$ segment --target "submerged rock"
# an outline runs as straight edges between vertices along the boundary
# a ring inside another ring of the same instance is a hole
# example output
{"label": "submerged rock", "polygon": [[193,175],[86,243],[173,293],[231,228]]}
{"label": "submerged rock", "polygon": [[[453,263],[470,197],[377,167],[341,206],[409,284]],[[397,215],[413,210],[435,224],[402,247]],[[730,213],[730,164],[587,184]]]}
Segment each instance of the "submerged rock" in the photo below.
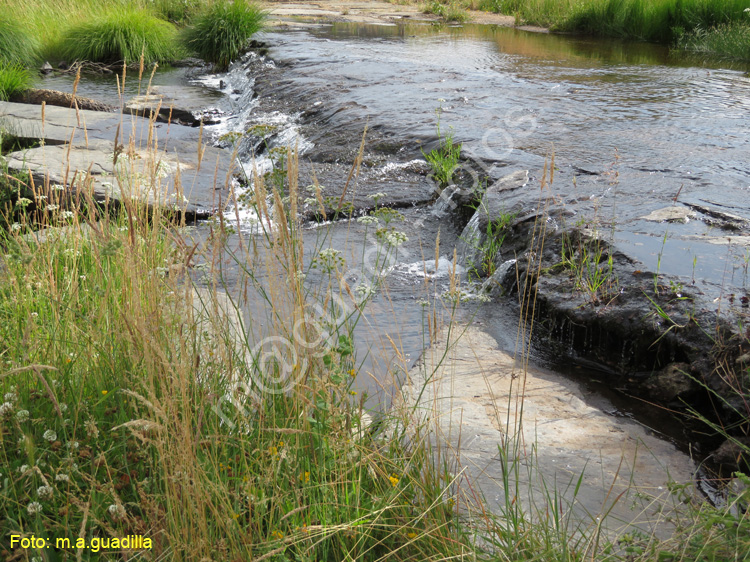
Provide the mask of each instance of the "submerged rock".
{"label": "submerged rock", "polygon": [[695,211],[687,207],[677,206],[671,206],[656,210],[641,218],[645,220],[656,222],[677,222],[686,223],[697,215]]}

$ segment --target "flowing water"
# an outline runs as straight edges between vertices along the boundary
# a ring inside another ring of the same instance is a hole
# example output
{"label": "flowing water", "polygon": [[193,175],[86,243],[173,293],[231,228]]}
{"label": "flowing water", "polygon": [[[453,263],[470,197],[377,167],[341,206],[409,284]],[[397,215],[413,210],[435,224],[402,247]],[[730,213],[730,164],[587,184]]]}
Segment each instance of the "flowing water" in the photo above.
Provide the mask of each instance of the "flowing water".
{"label": "flowing water", "polygon": [[[479,26],[373,25],[338,23],[266,32],[261,38],[269,47],[268,56],[251,56],[224,75],[201,76],[199,70],[158,72],[153,83],[172,88],[187,81],[226,116],[221,124],[205,129],[217,139],[228,131],[246,131],[249,127],[271,123],[278,132],[264,141],[245,140],[241,146],[246,169],[269,167],[268,148],[296,142],[302,154],[316,160],[321,175],[335,177],[343,149],[328,158],[320,157],[329,144],[345,144],[359,139],[366,125],[381,139],[388,138],[398,147],[363,172],[361,183],[405,185],[413,181],[406,171],[415,159],[421,159],[420,147],[435,147],[437,122],[443,135],[451,130],[464,149],[493,179],[523,168],[538,179],[545,162],[554,152],[556,172],[552,190],[557,201],[568,209],[571,223],[592,225],[608,233],[628,255],[642,262],[644,270],[673,274],[686,284],[697,282],[704,291],[718,291],[728,285],[747,291],[750,248],[742,235],[729,244],[715,245],[728,235],[709,219],[677,224],[650,222],[642,217],[662,207],[689,204],[750,220],[750,84],[746,68],[709,67],[695,61],[673,59],[666,47],[586,39]],[[426,205],[403,209],[407,221],[396,225],[409,236],[388,276],[387,291],[380,291],[366,309],[367,316],[358,329],[358,345],[375,350],[361,361],[374,377],[357,380],[358,387],[375,394],[384,380],[396,347],[408,362],[417,358],[425,342],[426,320],[422,299],[442,295],[449,286],[448,275],[424,275],[430,259],[434,269],[434,239],[439,227],[444,240],[455,241],[460,232]],[[368,230],[361,224],[349,221],[306,229],[306,244],[346,248],[347,266],[357,270]],[[496,305],[481,308],[474,321],[488,325],[502,348],[514,350],[516,335],[515,318]],[[99,97],[112,81],[106,86],[84,80],[78,94]],[[253,233],[252,216],[243,215],[242,230]],[[544,350],[535,350],[534,359],[545,361]],[[256,80],[262,80],[261,98],[256,97]],[[66,88],[50,80],[44,87]],[[312,273],[309,282],[320,279],[321,273]],[[206,236],[204,226],[196,236]]]}

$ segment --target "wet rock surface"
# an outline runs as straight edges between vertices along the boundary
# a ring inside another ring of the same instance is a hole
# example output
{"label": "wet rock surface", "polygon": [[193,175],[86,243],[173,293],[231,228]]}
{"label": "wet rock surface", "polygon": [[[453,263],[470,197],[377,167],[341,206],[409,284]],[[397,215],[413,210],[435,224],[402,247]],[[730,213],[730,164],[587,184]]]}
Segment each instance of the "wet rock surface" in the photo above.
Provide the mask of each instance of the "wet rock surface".
{"label": "wet rock surface", "polygon": [[56,184],[64,186],[71,196],[81,188],[92,189],[95,198],[101,200],[133,197],[150,206],[160,206],[186,213],[191,218],[209,217],[228,194],[227,176],[232,176],[234,166],[231,153],[204,145],[195,129],[172,124],[154,123],[146,118],[94,111],[1,102],[0,113],[6,127],[16,138],[42,141],[41,146],[11,153],[5,156],[9,169],[30,171],[40,189]]}
{"label": "wet rock surface", "polygon": [[[577,384],[561,376],[528,366],[524,359],[517,359],[498,349],[495,341],[478,327],[458,325],[441,333],[410,372],[397,407],[403,407],[412,417],[411,437],[418,438],[415,428],[420,427],[419,438],[429,438],[456,475],[465,470],[450,489],[461,510],[482,509],[475,498],[484,496],[489,510],[501,516],[512,502],[519,501],[531,517],[543,517],[549,505],[549,490],[555,488],[555,504],[575,527],[592,528],[602,523],[605,533],[639,530],[650,535],[668,536],[672,530],[669,518],[678,507],[668,494],[669,482],[690,482],[695,469],[691,459],[635,423],[619,420],[587,404]],[[508,490],[506,483],[508,478],[519,485]]]}

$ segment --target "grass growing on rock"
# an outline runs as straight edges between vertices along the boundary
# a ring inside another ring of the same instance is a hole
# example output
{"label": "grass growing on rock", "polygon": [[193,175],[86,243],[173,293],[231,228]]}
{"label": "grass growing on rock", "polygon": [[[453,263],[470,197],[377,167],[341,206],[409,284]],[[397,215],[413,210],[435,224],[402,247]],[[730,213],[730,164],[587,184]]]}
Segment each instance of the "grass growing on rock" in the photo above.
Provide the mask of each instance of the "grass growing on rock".
{"label": "grass growing on rock", "polygon": [[158,61],[167,61],[179,58],[180,52],[176,40],[176,29],[172,24],[157,17],[150,11],[131,7],[115,8],[105,15],[88,22],[74,25],[64,33],[60,40],[59,49],[60,55],[69,61],[78,60],[111,64],[124,61],[130,63],[137,61],[142,57],[147,65]]}
{"label": "grass growing on rock", "polygon": [[261,29],[266,16],[265,12],[256,4],[243,0],[219,0],[209,6],[196,17],[192,25],[185,30],[184,39],[188,48],[195,52],[203,59],[214,63],[221,69],[226,69],[231,61],[238,58],[251,36]]}

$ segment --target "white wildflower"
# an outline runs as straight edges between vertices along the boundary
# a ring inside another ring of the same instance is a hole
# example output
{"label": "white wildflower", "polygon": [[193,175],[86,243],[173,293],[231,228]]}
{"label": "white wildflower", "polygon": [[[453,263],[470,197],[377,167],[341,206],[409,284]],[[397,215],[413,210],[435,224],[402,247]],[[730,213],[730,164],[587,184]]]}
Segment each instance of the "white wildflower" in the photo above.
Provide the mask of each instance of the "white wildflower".
{"label": "white wildflower", "polygon": [[385,234],[385,239],[388,244],[393,247],[397,247],[409,240],[405,233],[397,231],[390,231]]}
{"label": "white wildflower", "polygon": [[11,231],[16,232],[20,231],[22,229],[22,225],[19,223],[13,223],[10,228],[11,228]]}
{"label": "white wildflower", "polygon": [[7,415],[8,415],[12,412],[14,407],[12,403],[10,402],[4,402],[0,407],[0,417]]}
{"label": "white wildflower", "polygon": [[19,399],[18,398],[17,394],[14,392],[9,392],[4,395],[4,400],[10,402],[15,402]]}
{"label": "white wildflower", "polygon": [[19,410],[16,414],[16,418],[18,422],[22,423],[28,420],[30,416],[30,412],[27,410]]}
{"label": "white wildflower", "polygon": [[108,508],[109,513],[113,519],[120,519],[126,516],[126,512],[122,505],[115,504],[111,504]]}
{"label": "white wildflower", "polygon": [[381,192],[377,192],[377,193],[369,195],[368,198],[377,201],[382,198],[387,197],[387,193]]}
{"label": "white wildflower", "polygon": [[31,515],[33,515],[41,512],[43,508],[41,504],[38,502],[31,502],[27,507],[27,512]]}
{"label": "white wildflower", "polygon": [[17,200],[15,204],[16,206],[25,208],[26,207],[33,202],[31,201],[33,200],[23,197],[22,197]]}
{"label": "white wildflower", "polygon": [[53,488],[44,484],[43,486],[38,487],[37,492],[37,496],[41,499],[48,499],[52,497],[53,493]]}
{"label": "white wildflower", "polygon": [[40,315],[36,312],[32,312],[31,315],[32,318],[36,318]]}
{"label": "white wildflower", "polygon": [[56,191],[63,191],[65,190],[65,186],[60,184],[54,184],[53,186],[52,184],[52,189]]}
{"label": "white wildflower", "polygon": [[55,481],[58,482],[66,482],[66,483],[70,481],[70,479],[68,475],[64,473],[57,473],[55,477]]}
{"label": "white wildflower", "polygon": [[50,429],[49,429],[44,432],[43,437],[43,438],[49,442],[53,442],[57,440],[57,435],[55,431]]}
{"label": "white wildflower", "polygon": [[72,219],[75,215],[75,213],[71,211],[63,211],[61,215],[63,219]]}
{"label": "white wildflower", "polygon": [[36,198],[38,201],[43,201],[47,199],[47,196],[45,195],[40,195],[36,196]]}
{"label": "white wildflower", "polygon": [[18,473],[23,474],[29,470],[30,466],[26,464],[24,464],[18,469]]}
{"label": "white wildflower", "polygon": [[49,212],[51,212],[59,209],[59,205],[51,204],[50,204],[46,206],[46,210]]}
{"label": "white wildflower", "polygon": [[357,222],[363,224],[367,225],[378,224],[378,218],[373,216],[367,215],[368,216],[364,216],[357,218]]}

